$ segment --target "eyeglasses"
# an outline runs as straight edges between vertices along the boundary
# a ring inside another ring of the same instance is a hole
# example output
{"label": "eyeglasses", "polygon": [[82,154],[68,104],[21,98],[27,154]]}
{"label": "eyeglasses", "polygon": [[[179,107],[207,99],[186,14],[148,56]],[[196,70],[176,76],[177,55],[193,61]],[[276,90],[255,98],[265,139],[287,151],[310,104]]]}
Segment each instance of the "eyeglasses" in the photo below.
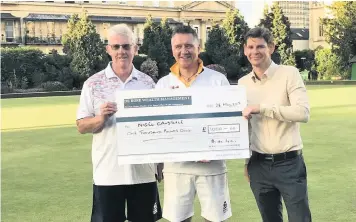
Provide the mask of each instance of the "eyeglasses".
{"label": "eyeglasses", "polygon": [[113,44],[111,45],[110,45],[113,50],[115,50],[115,51],[120,49],[121,46],[124,50],[130,50],[132,45],[133,44],[121,44],[123,45],[117,44]]}

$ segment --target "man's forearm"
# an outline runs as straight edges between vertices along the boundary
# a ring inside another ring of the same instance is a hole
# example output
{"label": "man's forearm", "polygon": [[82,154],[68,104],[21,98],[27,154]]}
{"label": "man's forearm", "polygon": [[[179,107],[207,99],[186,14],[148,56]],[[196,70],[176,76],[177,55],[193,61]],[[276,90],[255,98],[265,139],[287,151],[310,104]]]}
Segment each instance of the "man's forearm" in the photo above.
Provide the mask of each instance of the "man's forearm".
{"label": "man's forearm", "polygon": [[105,121],[104,117],[99,115],[99,116],[92,117],[88,117],[78,120],[77,121],[77,127],[78,131],[82,134],[89,133],[93,133],[97,132],[103,128]]}
{"label": "man's forearm", "polygon": [[309,109],[307,105],[303,106],[299,105],[289,106],[278,106],[274,105],[270,106],[263,104],[261,104],[261,108],[260,108],[262,116],[263,115],[271,118],[275,118],[281,121],[302,122],[308,122],[310,114],[310,113]]}

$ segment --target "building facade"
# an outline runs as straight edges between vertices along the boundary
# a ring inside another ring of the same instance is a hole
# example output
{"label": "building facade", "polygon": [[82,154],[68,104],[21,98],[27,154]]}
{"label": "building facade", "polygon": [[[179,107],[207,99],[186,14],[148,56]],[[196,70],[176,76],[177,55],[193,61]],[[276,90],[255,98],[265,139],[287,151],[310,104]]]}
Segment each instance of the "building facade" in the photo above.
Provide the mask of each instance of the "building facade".
{"label": "building facade", "polygon": [[291,28],[297,28],[308,29],[309,27],[309,15],[310,11],[309,9],[310,5],[308,1],[278,1],[279,6],[282,8],[284,14],[289,20],[291,24]]}
{"label": "building facade", "polygon": [[87,11],[89,18],[95,26],[103,41],[107,41],[106,31],[110,26],[121,23],[124,23],[131,27],[138,39],[138,44],[142,43],[144,24],[148,15],[151,15],[155,22],[159,22],[163,19],[167,19],[169,24],[172,26],[179,24],[190,24],[197,32],[200,42],[203,48],[208,37],[208,33],[215,22],[220,24],[225,17],[226,10],[234,8],[232,2],[222,1],[157,1],[153,1],[51,1],[42,2],[36,1],[27,2],[15,1],[1,1],[1,41],[2,47],[6,47],[24,45],[34,46],[47,53],[54,49],[62,53],[61,37],[67,32],[67,22],[71,15],[75,13],[80,14],[83,9]]}
{"label": "building facade", "polygon": [[321,21],[324,18],[330,17],[330,13],[325,3],[317,1],[309,2],[310,6],[310,27],[309,44],[309,48],[315,50],[313,49],[322,48],[328,48],[331,46],[326,42],[324,34],[323,25]]}
{"label": "building facade", "polygon": [[293,47],[293,51],[300,51],[309,49],[309,29],[295,28],[291,28],[292,35],[291,36]]}

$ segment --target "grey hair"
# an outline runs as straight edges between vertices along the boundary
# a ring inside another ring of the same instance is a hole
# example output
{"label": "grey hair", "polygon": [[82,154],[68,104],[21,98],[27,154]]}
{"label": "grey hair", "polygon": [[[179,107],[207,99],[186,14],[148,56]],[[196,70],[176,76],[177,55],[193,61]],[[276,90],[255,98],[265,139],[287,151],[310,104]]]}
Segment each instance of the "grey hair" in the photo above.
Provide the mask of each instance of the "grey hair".
{"label": "grey hair", "polygon": [[108,37],[117,35],[124,36],[128,37],[130,39],[135,46],[137,43],[137,38],[134,34],[132,30],[125,24],[118,24],[113,26],[112,26],[107,30]]}

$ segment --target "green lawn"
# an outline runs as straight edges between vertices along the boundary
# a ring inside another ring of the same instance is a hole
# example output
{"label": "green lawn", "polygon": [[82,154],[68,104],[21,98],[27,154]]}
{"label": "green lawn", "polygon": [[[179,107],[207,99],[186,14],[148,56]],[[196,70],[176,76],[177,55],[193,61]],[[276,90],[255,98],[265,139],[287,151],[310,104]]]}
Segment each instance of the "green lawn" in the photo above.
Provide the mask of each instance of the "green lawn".
{"label": "green lawn", "polygon": [[[80,135],[74,126],[76,110],[79,96],[57,97],[1,100],[2,104],[1,128],[2,132],[2,195],[1,201],[2,210],[1,214],[3,222],[82,222],[89,221],[92,197],[91,188],[91,163],[90,150],[91,139],[90,135]],[[311,104],[311,121],[301,126],[304,143],[304,153],[308,169],[310,203],[314,222],[351,222],[356,221],[356,121],[356,86],[307,86]],[[261,221],[254,199],[247,183],[243,177],[243,160],[228,161],[230,194],[233,210],[233,217],[228,221],[239,222],[253,222]],[[198,201],[194,221],[201,221]]]}

